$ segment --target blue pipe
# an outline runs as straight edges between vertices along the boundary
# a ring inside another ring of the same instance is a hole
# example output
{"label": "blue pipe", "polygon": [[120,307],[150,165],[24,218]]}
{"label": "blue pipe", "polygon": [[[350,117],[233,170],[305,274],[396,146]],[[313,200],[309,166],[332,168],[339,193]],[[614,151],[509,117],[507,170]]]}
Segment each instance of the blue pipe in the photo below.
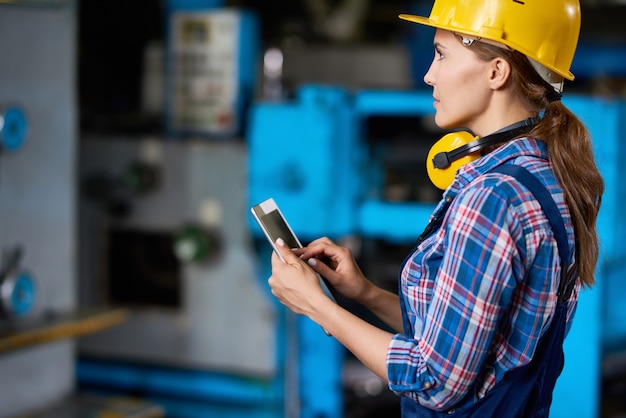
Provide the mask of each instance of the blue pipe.
{"label": "blue pipe", "polygon": [[134,365],[96,360],[80,359],[76,366],[77,380],[83,385],[149,394],[192,400],[218,402],[222,404],[230,404],[242,406],[281,404],[282,400],[282,388],[270,380],[258,379],[204,371]]}

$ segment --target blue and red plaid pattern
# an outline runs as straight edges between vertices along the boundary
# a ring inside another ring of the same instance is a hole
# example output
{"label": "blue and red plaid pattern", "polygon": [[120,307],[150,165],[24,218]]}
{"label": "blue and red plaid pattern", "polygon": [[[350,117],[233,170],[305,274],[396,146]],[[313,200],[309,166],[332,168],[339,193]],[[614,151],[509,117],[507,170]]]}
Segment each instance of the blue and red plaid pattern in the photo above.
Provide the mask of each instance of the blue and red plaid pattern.
{"label": "blue and red plaid pattern", "polygon": [[[547,219],[539,204],[527,189],[511,177],[487,171],[501,164],[510,163],[523,166],[532,172],[550,191],[563,216],[569,240],[570,253],[574,255],[574,238],[573,227],[562,190],[553,173],[544,143],[529,137],[510,142],[481,158],[460,168],[455,181],[445,193],[433,215],[443,208],[445,199],[452,201],[439,230],[420,244],[402,267],[399,292],[413,328],[413,335],[395,334],[389,347],[387,356],[389,387],[399,395],[408,396],[432,409],[443,410],[452,407],[471,390],[475,390],[475,398],[481,398],[507,371],[530,362],[539,338],[548,326],[556,308],[560,271],[560,260],[556,242]],[[569,298],[568,330],[573,318],[580,287],[579,282]]]}

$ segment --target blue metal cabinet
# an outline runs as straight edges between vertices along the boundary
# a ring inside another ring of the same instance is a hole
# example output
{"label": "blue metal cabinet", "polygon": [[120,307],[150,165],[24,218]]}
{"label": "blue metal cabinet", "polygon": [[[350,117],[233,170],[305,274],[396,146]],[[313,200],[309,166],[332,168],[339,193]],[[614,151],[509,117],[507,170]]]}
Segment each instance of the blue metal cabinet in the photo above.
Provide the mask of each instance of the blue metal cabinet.
{"label": "blue metal cabinet", "polygon": [[[289,223],[301,240],[305,241],[317,238],[322,234],[333,236],[342,236],[355,231],[355,221],[356,201],[359,190],[357,172],[359,150],[356,146],[354,114],[349,94],[340,88],[317,86],[305,86],[299,90],[295,101],[284,103],[271,103],[259,104],[252,109],[249,140],[250,156],[250,203],[257,203],[270,197],[274,198],[287,218]],[[253,224],[253,231],[260,237],[262,232]]]}

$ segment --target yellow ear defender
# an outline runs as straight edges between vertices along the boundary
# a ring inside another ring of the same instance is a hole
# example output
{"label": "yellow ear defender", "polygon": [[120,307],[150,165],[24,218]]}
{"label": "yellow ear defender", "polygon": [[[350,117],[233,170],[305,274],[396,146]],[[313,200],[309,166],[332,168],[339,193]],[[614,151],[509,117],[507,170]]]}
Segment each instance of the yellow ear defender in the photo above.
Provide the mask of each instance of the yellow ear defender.
{"label": "yellow ear defender", "polygon": [[458,150],[463,146],[479,138],[466,131],[459,131],[446,134],[431,147],[427,157],[427,173],[432,183],[440,189],[444,190],[453,182],[456,171],[462,166],[480,157],[479,153],[467,154],[456,157],[455,153],[459,154]]}
{"label": "yellow ear defender", "polygon": [[482,150],[486,148],[512,139],[530,131],[538,121],[535,117],[515,123],[487,136],[480,138],[467,131],[460,131],[449,133],[436,142],[431,148],[427,157],[427,173],[432,183],[440,189],[444,190],[451,185],[458,169],[464,165],[480,158]]}

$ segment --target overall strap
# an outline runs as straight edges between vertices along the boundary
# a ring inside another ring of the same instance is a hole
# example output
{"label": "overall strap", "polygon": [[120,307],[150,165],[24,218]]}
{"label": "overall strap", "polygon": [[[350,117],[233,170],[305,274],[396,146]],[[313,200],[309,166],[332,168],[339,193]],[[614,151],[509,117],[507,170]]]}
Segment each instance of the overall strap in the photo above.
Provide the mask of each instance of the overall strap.
{"label": "overall strap", "polygon": [[502,174],[510,175],[516,179],[528,189],[539,203],[550,224],[556,240],[561,261],[561,279],[559,284],[558,297],[558,305],[568,300],[575,284],[575,280],[567,280],[571,277],[568,275],[570,255],[567,234],[563,219],[557,206],[550,193],[542,183],[531,173],[526,169],[518,165],[507,164],[493,168],[490,172],[498,172]]}

